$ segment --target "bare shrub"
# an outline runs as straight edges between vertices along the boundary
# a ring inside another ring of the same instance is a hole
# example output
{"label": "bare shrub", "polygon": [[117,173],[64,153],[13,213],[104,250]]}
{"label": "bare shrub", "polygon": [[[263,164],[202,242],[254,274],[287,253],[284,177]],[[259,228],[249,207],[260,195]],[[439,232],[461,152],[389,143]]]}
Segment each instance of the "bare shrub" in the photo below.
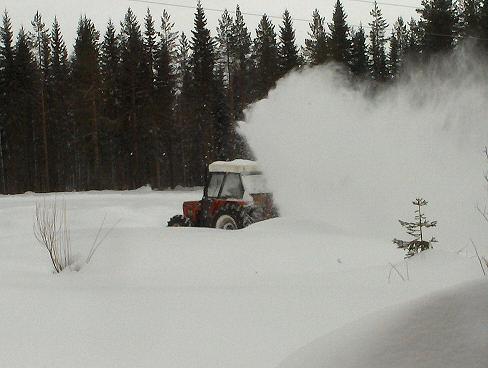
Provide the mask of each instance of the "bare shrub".
{"label": "bare shrub", "polygon": [[51,202],[45,199],[41,202],[36,203],[34,223],[34,234],[37,240],[48,252],[55,272],[59,273],[72,264],[71,251],[71,243],[66,211],[66,204],[65,200],[61,201],[60,205],[55,197]]}

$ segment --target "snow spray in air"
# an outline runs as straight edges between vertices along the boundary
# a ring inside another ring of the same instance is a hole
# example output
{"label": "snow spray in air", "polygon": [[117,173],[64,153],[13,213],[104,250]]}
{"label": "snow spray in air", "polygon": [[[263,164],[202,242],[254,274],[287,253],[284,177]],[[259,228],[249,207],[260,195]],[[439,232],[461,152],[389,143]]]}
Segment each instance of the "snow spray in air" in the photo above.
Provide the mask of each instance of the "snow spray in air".
{"label": "snow spray in air", "polygon": [[483,224],[475,205],[486,203],[486,189],[483,175],[488,165],[482,151],[488,143],[488,70],[473,56],[459,50],[452,55],[437,60],[421,71],[411,71],[400,81],[371,97],[365,92],[367,86],[352,88],[337,66],[331,65],[310,68],[290,74],[280,81],[267,98],[251,106],[246,112],[246,122],[241,124],[241,129],[266,174],[283,216],[330,223],[349,232],[363,234],[388,240],[404,234],[397,220],[413,218],[412,201],[420,195],[430,203],[425,210],[428,218],[438,221],[438,227],[431,232],[439,239],[439,246],[447,246],[451,249],[459,249],[466,245],[470,237],[482,242],[487,239],[488,225]]}

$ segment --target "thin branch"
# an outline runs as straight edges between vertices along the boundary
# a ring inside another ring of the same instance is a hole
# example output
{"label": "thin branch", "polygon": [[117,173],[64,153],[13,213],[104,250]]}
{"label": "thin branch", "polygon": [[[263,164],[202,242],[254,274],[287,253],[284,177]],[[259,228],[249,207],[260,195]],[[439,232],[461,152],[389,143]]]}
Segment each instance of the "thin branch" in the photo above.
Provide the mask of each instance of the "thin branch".
{"label": "thin branch", "polygon": [[470,240],[475,250],[477,258],[478,258],[480,265],[481,268],[484,275],[485,276],[486,276],[486,272],[483,266],[483,265],[482,261],[478,253],[477,247],[476,246],[473,240],[471,238]]}

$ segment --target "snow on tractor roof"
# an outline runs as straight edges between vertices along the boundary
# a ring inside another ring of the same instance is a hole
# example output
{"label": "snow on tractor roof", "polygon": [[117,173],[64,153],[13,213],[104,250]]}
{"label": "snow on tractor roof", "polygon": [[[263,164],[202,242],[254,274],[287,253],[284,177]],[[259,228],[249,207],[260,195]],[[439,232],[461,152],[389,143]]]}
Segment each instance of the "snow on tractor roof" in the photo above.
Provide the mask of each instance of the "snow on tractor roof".
{"label": "snow on tractor roof", "polygon": [[218,161],[214,162],[209,165],[209,172],[227,172],[245,174],[250,174],[259,173],[260,171],[256,162],[254,161],[241,159],[237,159],[232,161]]}

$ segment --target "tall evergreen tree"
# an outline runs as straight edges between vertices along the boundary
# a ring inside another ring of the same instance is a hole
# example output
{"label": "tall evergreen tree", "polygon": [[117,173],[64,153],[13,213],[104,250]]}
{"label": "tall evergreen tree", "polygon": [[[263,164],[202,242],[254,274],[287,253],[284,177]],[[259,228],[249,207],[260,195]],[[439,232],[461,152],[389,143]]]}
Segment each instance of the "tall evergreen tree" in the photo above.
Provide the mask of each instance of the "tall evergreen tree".
{"label": "tall evergreen tree", "polygon": [[35,89],[38,91],[39,123],[39,129],[34,130],[36,137],[39,133],[40,139],[39,147],[42,147],[40,154],[42,157],[42,177],[41,182],[43,191],[49,191],[50,189],[49,151],[48,140],[49,142],[48,133],[49,126],[48,117],[48,111],[47,88],[49,77],[50,53],[50,43],[49,34],[39,12],[36,13],[32,22],[33,31],[30,38],[33,42],[34,54],[36,58],[38,68],[38,88]]}
{"label": "tall evergreen tree", "polygon": [[121,105],[122,127],[124,132],[122,136],[123,160],[127,169],[125,173],[126,178],[125,182],[129,188],[137,188],[147,183],[147,175],[145,162],[146,156],[146,133],[148,129],[148,123],[145,119],[145,105],[148,101],[147,67],[144,43],[140,26],[133,11],[129,8],[121,24],[120,43],[120,52],[121,58],[119,74]]}
{"label": "tall evergreen tree", "polygon": [[273,88],[279,76],[279,61],[278,48],[276,38],[276,34],[274,30],[274,26],[267,15],[263,15],[256,31],[256,37],[254,41],[253,52],[253,57],[256,63],[254,95],[255,99],[260,99],[266,96],[269,90]]}
{"label": "tall evergreen tree", "polygon": [[233,125],[231,129],[228,145],[229,146],[228,153],[229,157],[238,157],[243,158],[248,157],[248,149],[242,137],[236,132],[235,127],[236,121],[243,119],[243,111],[252,99],[252,76],[254,72],[251,56],[251,48],[252,44],[251,35],[246,25],[240,8],[237,5],[235,13],[235,18],[232,30],[232,48],[231,52],[234,62],[234,73],[229,88],[229,94],[231,98],[229,100],[229,116]]}
{"label": "tall evergreen tree", "polygon": [[408,33],[407,28],[403,20],[400,16],[395,23],[390,40],[390,46],[388,58],[388,68],[390,76],[394,78],[400,73],[403,65],[405,61],[405,55],[407,51],[408,45]]}
{"label": "tall evergreen tree", "polygon": [[373,19],[369,26],[371,27],[370,36],[370,45],[369,49],[370,57],[370,70],[372,78],[376,81],[384,81],[388,78],[387,65],[387,61],[385,47],[386,42],[385,31],[388,26],[387,22],[383,17],[380,9],[375,0],[374,7],[370,13]]}
{"label": "tall evergreen tree", "polygon": [[72,64],[72,81],[74,89],[73,98],[75,126],[76,158],[76,180],[78,189],[100,189],[100,175],[101,161],[99,135],[100,131],[100,118],[99,114],[100,104],[100,83],[99,60],[99,34],[91,20],[84,16],[79,21]]}
{"label": "tall evergreen tree", "polygon": [[350,57],[351,39],[350,41],[349,27],[346,22],[347,15],[345,14],[344,9],[340,0],[337,0],[334,9],[332,21],[329,25],[330,34],[328,44],[330,55],[332,60],[345,65],[349,65]]}
{"label": "tall evergreen tree", "polygon": [[120,91],[119,86],[120,64],[120,47],[114,24],[109,20],[100,51],[101,96],[101,113],[103,121],[100,138],[102,143],[101,145],[103,173],[102,179],[105,184],[111,188],[123,188],[125,183],[121,182],[125,179],[119,175],[124,171],[123,166],[123,160],[119,159],[123,156],[122,140],[123,130],[121,125],[122,121],[120,114]]}
{"label": "tall evergreen tree", "polygon": [[454,47],[456,38],[458,31],[458,21],[459,19],[456,7],[452,0],[422,0],[422,8],[418,10],[421,18],[419,25],[422,29],[423,37],[421,41],[423,55],[427,57],[438,52],[450,50]]}
{"label": "tall evergreen tree", "polygon": [[148,7],[145,17],[144,22],[145,26],[144,37],[144,47],[146,59],[148,77],[148,81],[151,85],[154,82],[155,76],[154,77],[155,69],[155,61],[157,57],[158,49],[157,50],[156,33],[153,17]]}
{"label": "tall evergreen tree", "polygon": [[394,31],[392,31],[389,44],[388,65],[388,73],[391,78],[395,78],[398,76],[399,72],[400,57],[399,42],[396,35]]}
{"label": "tall evergreen tree", "polygon": [[226,80],[228,84],[232,78],[233,70],[233,64],[234,64],[232,52],[233,46],[233,20],[228,11],[226,9],[222,15],[218,22],[217,33],[217,38],[216,36],[217,44],[217,64],[224,72],[225,81]]}
{"label": "tall evergreen tree", "polygon": [[191,63],[193,82],[193,88],[192,95],[194,106],[194,128],[194,143],[193,162],[195,166],[193,171],[195,175],[193,179],[195,184],[202,184],[204,180],[206,164],[212,162],[214,158],[214,153],[213,149],[214,143],[215,124],[214,105],[214,93],[213,89],[214,83],[215,49],[214,41],[207,26],[207,20],[200,0],[197,5],[194,24],[194,30],[192,31],[191,48],[192,52]]}
{"label": "tall evergreen tree", "polygon": [[[72,169],[71,164],[66,158],[73,157],[72,144],[73,139],[70,109],[68,98],[70,92],[69,83],[69,66],[67,49],[65,44],[57,18],[55,17],[52,28],[51,35],[51,56],[49,68],[48,97],[50,107],[49,112],[49,146],[51,190],[72,190],[74,186],[71,173]],[[67,142],[61,146],[59,142]]]}
{"label": "tall evergreen tree", "polygon": [[175,109],[176,119],[176,125],[178,128],[178,146],[175,153],[180,156],[181,174],[180,183],[185,186],[192,186],[192,180],[191,170],[192,168],[191,161],[193,150],[193,139],[194,129],[192,121],[193,114],[191,93],[193,89],[193,82],[191,72],[190,47],[188,40],[184,32],[180,36],[176,52],[176,105]]}
{"label": "tall evergreen tree", "polygon": [[251,101],[250,92],[251,84],[250,77],[252,72],[251,53],[251,44],[252,46],[251,36],[246,25],[240,8],[237,5],[235,13],[235,19],[232,28],[231,54],[233,61],[233,73],[229,87],[231,116],[234,121],[242,118],[242,113],[245,107]]}
{"label": "tall evergreen tree", "polygon": [[283,22],[280,28],[279,60],[280,68],[280,74],[284,75],[295,68],[299,66],[298,48],[297,48],[295,40],[295,31],[293,27],[293,22],[290,14],[288,10],[285,10],[283,17]]}
{"label": "tall evergreen tree", "polygon": [[319,65],[325,63],[328,57],[327,35],[325,29],[325,18],[321,17],[319,11],[315,8],[312,18],[312,22],[309,24],[310,30],[308,34],[309,38],[305,40],[305,57],[308,63],[315,65]]}
{"label": "tall evergreen tree", "polygon": [[156,62],[156,91],[155,95],[156,117],[156,123],[153,128],[154,140],[154,149],[153,154],[156,167],[156,183],[158,187],[162,187],[161,180],[161,164],[166,164],[167,170],[165,183],[174,189],[176,183],[175,179],[176,161],[176,147],[179,139],[175,125],[176,72],[175,68],[177,32],[173,31],[174,23],[172,23],[168,13],[164,10],[161,20],[160,42]]}
{"label": "tall evergreen tree", "polygon": [[215,133],[214,144],[215,158],[218,160],[227,160],[231,157],[232,153],[231,151],[233,142],[232,141],[232,126],[229,111],[227,92],[226,90],[224,72],[222,68],[218,68],[215,76],[214,87],[214,102],[215,124]]}
{"label": "tall evergreen tree", "polygon": [[353,34],[351,46],[351,57],[350,64],[351,70],[354,76],[360,79],[365,79],[368,74],[368,52],[366,44],[366,38],[364,30],[361,24],[357,31],[353,31]]}
{"label": "tall evergreen tree", "polygon": [[6,167],[8,150],[7,137],[6,133],[12,122],[12,113],[15,108],[12,96],[14,79],[14,54],[13,35],[11,21],[7,11],[4,11],[2,18],[2,23],[0,27],[0,104],[3,108],[0,108],[0,191],[7,194],[7,174]]}
{"label": "tall evergreen tree", "polygon": [[40,190],[40,184],[38,181],[37,169],[35,165],[37,153],[35,147],[36,144],[34,132],[36,127],[37,109],[37,69],[35,59],[31,49],[31,40],[22,27],[19,32],[15,46],[14,71],[14,78],[12,88],[12,99],[18,107],[11,111],[10,123],[7,127],[6,135],[8,138],[8,147],[7,170],[9,173],[8,187],[9,193],[20,193],[30,190]]}
{"label": "tall evergreen tree", "polygon": [[419,58],[421,53],[422,47],[421,43],[423,38],[422,31],[417,22],[412,17],[408,24],[408,28],[405,46],[404,54],[404,58],[412,62],[416,62]]}

